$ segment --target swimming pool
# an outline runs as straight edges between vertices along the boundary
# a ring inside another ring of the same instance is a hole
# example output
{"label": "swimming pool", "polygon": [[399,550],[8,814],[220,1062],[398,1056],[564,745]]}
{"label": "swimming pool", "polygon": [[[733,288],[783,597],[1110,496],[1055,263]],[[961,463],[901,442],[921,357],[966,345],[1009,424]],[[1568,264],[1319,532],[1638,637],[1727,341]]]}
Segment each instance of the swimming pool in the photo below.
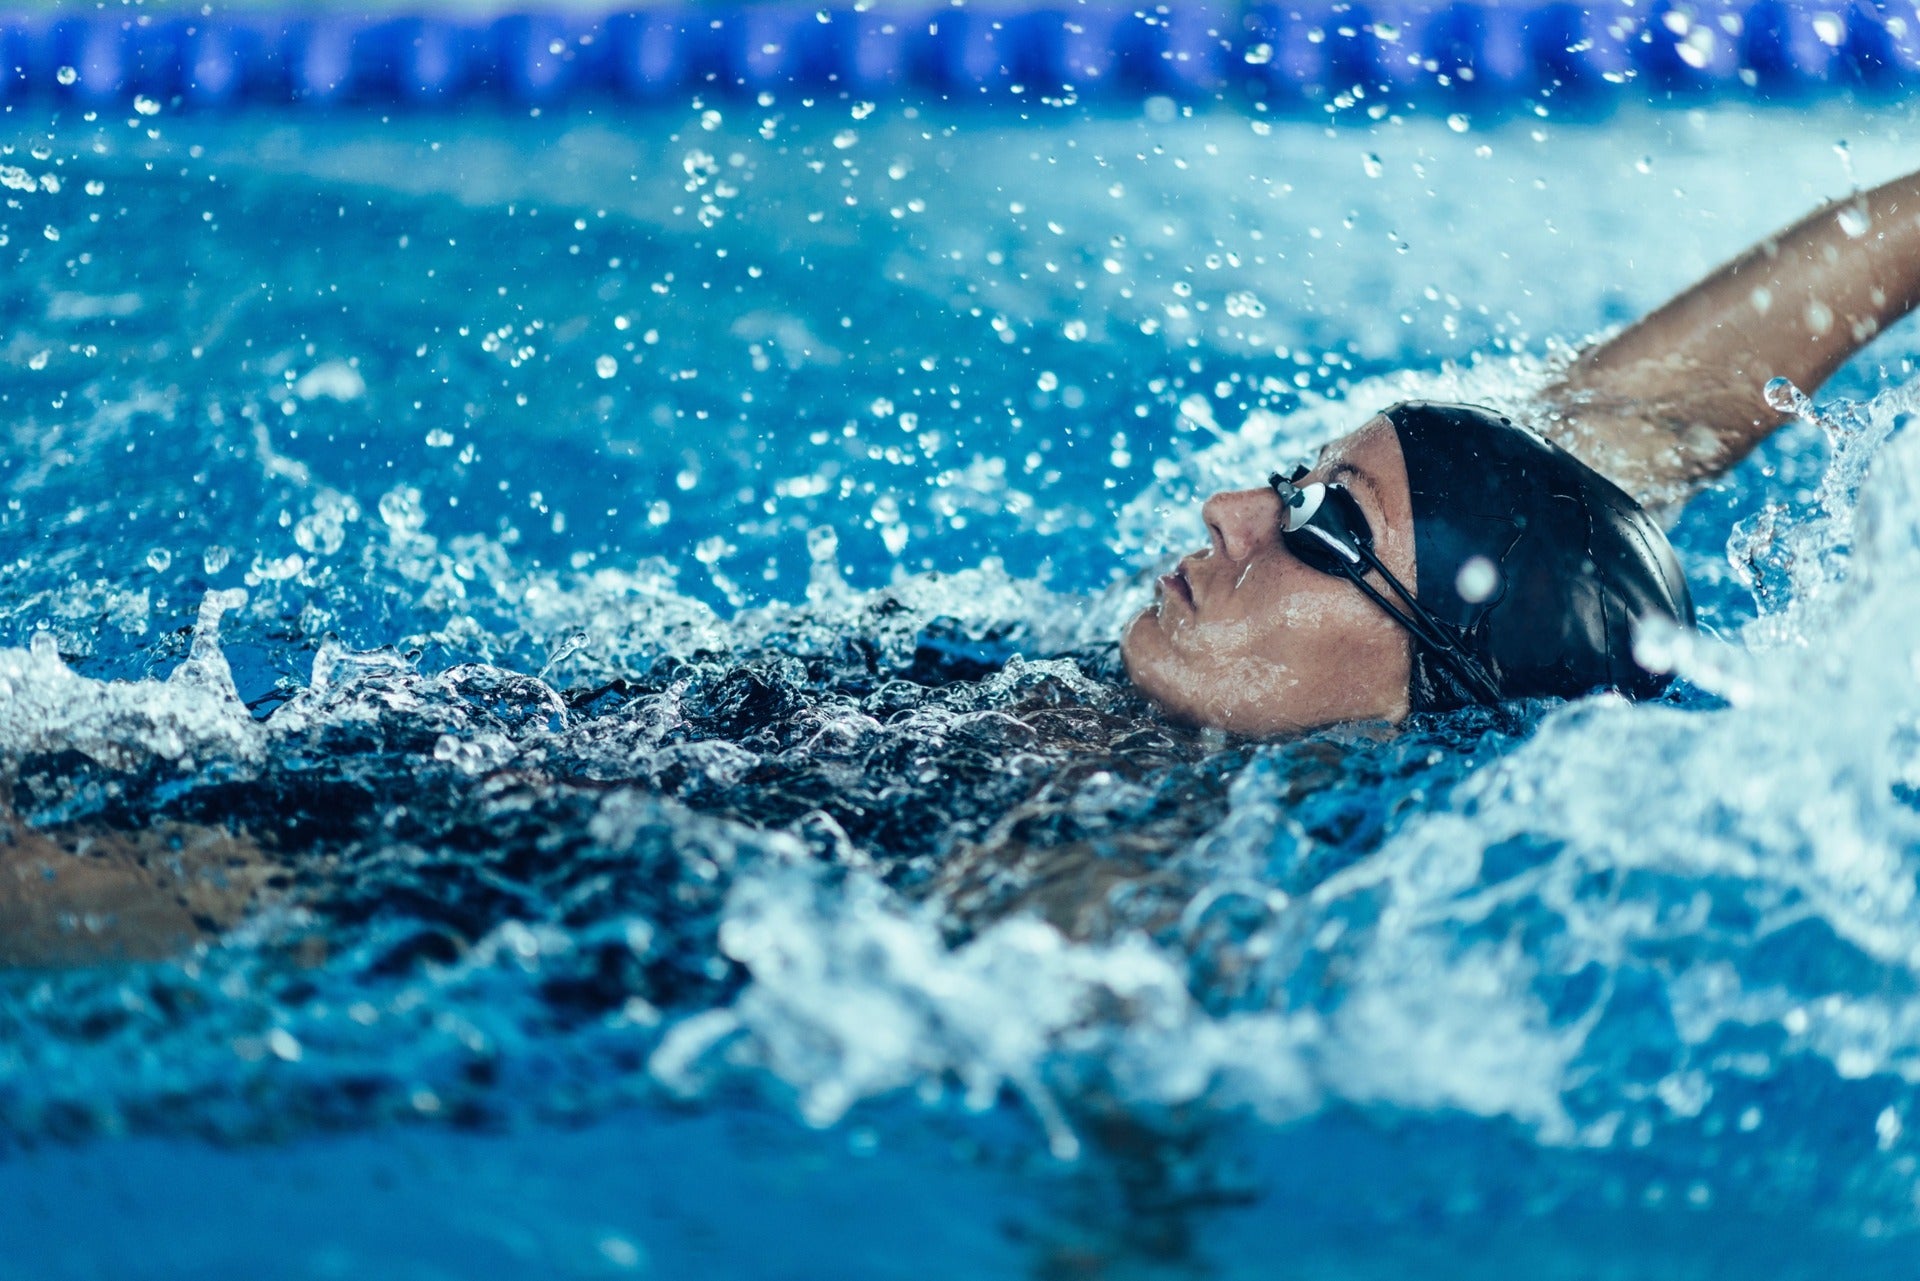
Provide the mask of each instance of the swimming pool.
{"label": "swimming pool", "polygon": [[[1331,128],[1151,100],[1139,113],[996,115],[922,104],[706,102],[669,114],[177,117],[167,111],[11,115],[0,595],[0,721],[15,825],[51,834],[41,864],[179,890],[144,919],[150,937],[213,936],[183,959],[0,977],[0,1103],[8,1276],[711,1275],[1172,1275],[1724,1275],[1906,1274],[1915,1220],[1916,911],[1915,443],[1894,433],[1914,393],[1912,329],[1893,331],[1822,393],[1819,412],[1684,512],[1676,536],[1713,636],[1677,657],[1689,681],[1661,704],[1584,703],[1262,746],[1208,741],[1155,725],[1115,679],[1108,642],[1161,555],[1193,540],[1193,496],[1300,452],[1380,402],[1418,389],[1518,405],[1563,344],[1623,321],[1818,199],[1897,171],[1916,127],[1905,108],[1705,106],[1605,120],[1397,118]],[[127,937],[77,906],[35,945],[84,957]]]}

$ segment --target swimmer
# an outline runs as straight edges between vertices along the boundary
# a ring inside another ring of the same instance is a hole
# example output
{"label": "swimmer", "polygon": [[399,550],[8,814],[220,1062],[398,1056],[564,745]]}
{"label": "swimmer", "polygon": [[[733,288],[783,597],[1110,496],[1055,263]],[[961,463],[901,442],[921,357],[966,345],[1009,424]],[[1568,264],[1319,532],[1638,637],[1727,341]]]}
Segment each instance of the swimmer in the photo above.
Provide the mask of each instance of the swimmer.
{"label": "swimmer", "polygon": [[1254,737],[1280,736],[1343,721],[1400,721],[1411,713],[1612,689],[1636,698],[1658,694],[1669,679],[1635,660],[1633,638],[1644,625],[1692,626],[1689,588],[1651,506],[1666,507],[1734,465],[1787,419],[1763,395],[1776,376],[1811,393],[1879,332],[1920,304],[1920,172],[1828,205],[1746,251],[1617,336],[1584,351],[1537,397],[1538,415],[1523,425],[1479,406],[1411,402],[1388,407],[1323,449],[1315,462],[1243,490],[1213,494],[1200,509],[1210,542],[1158,581],[1154,602],[1127,625],[1120,651],[1129,679],[1171,719]]}

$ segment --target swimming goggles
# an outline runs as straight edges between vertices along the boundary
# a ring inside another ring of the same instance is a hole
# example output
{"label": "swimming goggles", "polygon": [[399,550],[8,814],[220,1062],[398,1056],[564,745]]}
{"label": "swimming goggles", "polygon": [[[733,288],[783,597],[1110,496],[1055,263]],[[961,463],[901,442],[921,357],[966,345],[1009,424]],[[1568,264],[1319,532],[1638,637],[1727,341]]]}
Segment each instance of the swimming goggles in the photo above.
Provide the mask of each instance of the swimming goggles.
{"label": "swimming goggles", "polygon": [[[1301,465],[1288,478],[1273,472],[1267,482],[1280,499],[1282,515],[1281,539],[1290,553],[1317,571],[1349,580],[1452,670],[1476,701],[1492,706],[1502,701],[1498,686],[1480,663],[1467,653],[1456,630],[1432,616],[1374,554],[1372,528],[1356,499],[1344,485],[1319,483],[1300,485],[1311,469]],[[1368,573],[1377,573],[1405,606],[1397,606],[1367,580]]]}

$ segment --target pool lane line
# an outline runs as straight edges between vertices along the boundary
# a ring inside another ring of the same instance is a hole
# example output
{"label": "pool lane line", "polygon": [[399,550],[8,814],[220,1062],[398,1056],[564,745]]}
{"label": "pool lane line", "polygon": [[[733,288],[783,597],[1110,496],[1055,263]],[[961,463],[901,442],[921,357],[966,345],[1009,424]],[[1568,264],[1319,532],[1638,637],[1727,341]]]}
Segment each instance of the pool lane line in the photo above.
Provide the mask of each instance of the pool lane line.
{"label": "pool lane line", "polygon": [[762,0],[728,7],[669,5],[606,13],[559,9],[482,15],[427,11],[405,16],[234,9],[197,14],[121,9],[0,15],[0,101],[53,100],[97,106],[128,102],[233,111],[257,104],[372,105],[434,109],[490,99],[523,108],[591,98],[673,103],[696,93],[744,97],[792,92],[871,99],[922,95],[974,101],[1216,99],[1306,110],[1370,99],[1407,107],[1509,106],[1540,100],[1683,100],[1722,95],[1801,98],[1836,92],[1897,93],[1920,82],[1920,20],[1912,2],[1821,4],[1814,0],[1545,0],[1475,0],[1294,5],[1281,3],[1133,5],[1096,0],[1018,8],[1008,4],[829,6]]}

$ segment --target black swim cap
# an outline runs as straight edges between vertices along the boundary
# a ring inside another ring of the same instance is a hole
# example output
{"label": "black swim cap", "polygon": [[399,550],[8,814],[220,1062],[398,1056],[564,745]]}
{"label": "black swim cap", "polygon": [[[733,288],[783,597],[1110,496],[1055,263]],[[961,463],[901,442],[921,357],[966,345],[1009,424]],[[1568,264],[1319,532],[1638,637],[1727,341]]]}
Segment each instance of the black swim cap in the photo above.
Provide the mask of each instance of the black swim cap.
{"label": "black swim cap", "polygon": [[[1565,451],[1489,410],[1475,406],[1406,402],[1383,411],[1397,430],[1411,493],[1419,603],[1462,635],[1462,647],[1487,670],[1504,698],[1573,697],[1605,686],[1637,698],[1657,695],[1670,678],[1641,668],[1632,655],[1632,630],[1642,621],[1658,617],[1690,628],[1695,620],[1690,594],[1668,539],[1644,509],[1617,486]],[[1419,642],[1413,646],[1410,704],[1414,711],[1446,710],[1476,702],[1444,663]]]}

